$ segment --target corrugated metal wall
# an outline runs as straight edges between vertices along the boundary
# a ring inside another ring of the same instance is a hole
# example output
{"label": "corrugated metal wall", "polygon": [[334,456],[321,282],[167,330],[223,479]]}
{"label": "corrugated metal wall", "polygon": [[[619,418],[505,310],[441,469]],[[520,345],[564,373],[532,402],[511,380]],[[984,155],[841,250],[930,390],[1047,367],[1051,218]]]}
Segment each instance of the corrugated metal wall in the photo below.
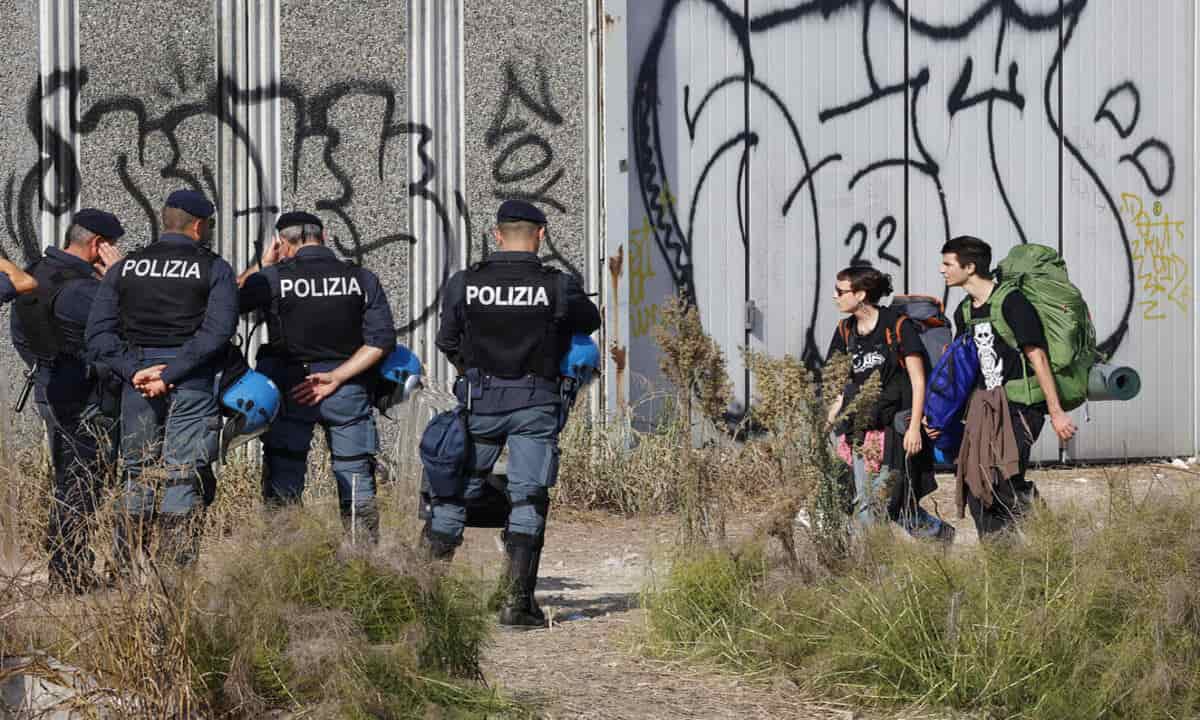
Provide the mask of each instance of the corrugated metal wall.
{"label": "corrugated metal wall", "polygon": [[[742,346],[814,360],[824,356],[837,318],[831,297],[836,271],[862,258],[892,274],[898,291],[943,295],[938,249],[951,236],[974,233],[991,243],[998,260],[1015,244],[1034,241],[1060,249],[1092,308],[1099,337],[1118,363],[1136,366],[1143,378],[1142,396],[1128,404],[1096,403],[1075,413],[1084,430],[1066,451],[1075,459],[1194,453],[1196,444],[1194,121],[1196,8],[1188,0],[1088,2],[1084,0],[853,0],[803,3],[768,0],[646,0],[625,8],[629,111],[628,176],[629,220],[627,237],[608,237],[610,255],[619,244],[629,250],[629,373],[651,378],[640,387],[659,385],[656,352],[650,336],[661,300],[679,289],[694,294],[706,328],[724,347],[741,404],[750,396],[738,354]],[[1037,451],[1042,458],[1058,457],[1057,443],[1047,431]]]}
{"label": "corrugated metal wall", "polygon": [[[440,378],[451,374],[433,344],[442,284],[450,273],[487,254],[494,208],[506,197],[525,197],[546,209],[553,233],[544,258],[581,274],[592,292],[598,288],[600,253],[599,1],[565,0],[548,5],[538,0],[365,0],[352,6],[320,0],[145,0],[139,3],[5,0],[5,15],[13,24],[0,83],[10,98],[28,98],[0,110],[0,142],[13,162],[5,174],[2,253],[24,263],[61,238],[74,209],[90,205],[115,211],[128,227],[127,246],[138,247],[156,235],[158,210],[168,191],[193,186],[215,198],[219,211],[216,247],[238,270],[255,260],[281,209],[316,209],[334,236],[334,250],[377,271],[387,287],[399,328]],[[497,43],[496,23],[511,29]]]}

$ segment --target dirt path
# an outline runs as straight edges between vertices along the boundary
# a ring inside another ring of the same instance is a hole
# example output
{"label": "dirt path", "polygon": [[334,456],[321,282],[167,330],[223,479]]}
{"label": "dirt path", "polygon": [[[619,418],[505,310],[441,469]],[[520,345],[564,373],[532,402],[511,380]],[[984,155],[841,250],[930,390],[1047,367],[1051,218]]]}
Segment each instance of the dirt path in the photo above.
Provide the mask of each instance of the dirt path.
{"label": "dirt path", "polygon": [[[486,654],[484,668],[487,679],[518,699],[533,704],[549,719],[581,718],[606,720],[712,718],[760,718],[839,719],[872,717],[836,706],[804,701],[797,688],[782,679],[755,684],[715,670],[657,662],[644,657],[635,647],[644,633],[644,614],[638,607],[639,594],[664,568],[665,550],[673,540],[671,519],[624,519],[601,515],[568,515],[561,512],[551,518],[538,593],[539,603],[554,621],[549,629],[528,632],[500,631]],[[1033,475],[1051,508],[1072,502],[1098,508],[1108,497],[1107,477],[1117,476],[1101,468],[1076,468],[1068,470],[1036,471]],[[1130,486],[1136,494],[1156,488],[1174,492],[1200,486],[1200,474],[1140,466],[1129,472]],[[504,556],[495,531],[470,530],[461,557],[488,578],[496,574]],[[964,550],[978,543],[971,519],[955,519],[952,477],[939,477],[940,488],[934,497],[942,515],[953,522],[959,531],[956,544]],[[750,528],[748,517],[735,524],[735,533]]]}
{"label": "dirt path", "polygon": [[[484,670],[488,680],[516,698],[540,709],[544,717],[553,720],[570,718],[616,720],[639,718],[753,718],[844,719],[852,716],[846,711],[822,704],[804,702],[790,683],[752,685],[728,674],[648,660],[636,651],[645,616],[638,607],[639,595],[663,564],[656,559],[672,537],[672,526],[665,519],[631,520],[592,515],[553,519],[548,534],[538,594],[539,602],[552,621],[551,628],[535,631],[499,631],[485,658]],[[464,554],[468,562],[490,578],[504,558],[494,531],[469,531]]]}

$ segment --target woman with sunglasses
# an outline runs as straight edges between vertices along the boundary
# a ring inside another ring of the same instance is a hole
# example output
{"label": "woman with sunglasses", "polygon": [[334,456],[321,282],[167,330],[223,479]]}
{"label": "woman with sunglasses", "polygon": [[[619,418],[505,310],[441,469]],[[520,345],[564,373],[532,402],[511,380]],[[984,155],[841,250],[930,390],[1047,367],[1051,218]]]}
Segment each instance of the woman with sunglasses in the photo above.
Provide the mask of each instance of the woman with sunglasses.
{"label": "woman with sunglasses", "polygon": [[[929,365],[916,323],[897,311],[878,303],[893,292],[891,277],[867,265],[855,265],[838,272],[834,300],[844,318],[838,323],[827,355],[831,360],[837,352],[850,355],[851,373],[848,383],[831,406],[828,418],[837,437],[838,453],[850,466],[854,480],[856,521],[863,527],[875,524],[885,516],[901,524],[912,536],[952,539],[954,528],[925,512],[918,500],[935,488],[931,445],[922,434],[921,420],[923,416],[926,378]],[[879,395],[865,407],[858,407],[856,417],[838,417],[874,374],[879,376]]]}

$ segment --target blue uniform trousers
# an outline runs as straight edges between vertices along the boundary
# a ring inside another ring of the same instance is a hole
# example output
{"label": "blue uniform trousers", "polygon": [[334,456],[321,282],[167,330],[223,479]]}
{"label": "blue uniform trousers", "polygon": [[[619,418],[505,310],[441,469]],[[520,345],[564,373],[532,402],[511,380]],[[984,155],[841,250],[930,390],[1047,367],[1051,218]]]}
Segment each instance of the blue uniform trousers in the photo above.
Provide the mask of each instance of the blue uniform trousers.
{"label": "blue uniform trousers", "polygon": [[[316,406],[300,405],[290,399],[289,393],[307,374],[303,364],[261,357],[257,369],[272,378],[284,396],[279,415],[262,439],[264,447],[264,500],[269,504],[300,503],[304,489],[308,455],[315,426],[321,424],[332,456],[332,464],[342,516],[361,518],[372,535],[377,531],[375,468],[374,457],[378,451],[377,427],[372,410],[370,389],[365,383],[353,381],[344,384]],[[312,363],[311,372],[326,372],[339,363]]]}
{"label": "blue uniform trousers", "polygon": [[[121,416],[122,433],[121,450],[126,476],[125,509],[131,515],[148,519],[160,514],[171,521],[179,521],[200,510],[203,504],[203,484],[212,482],[212,464],[219,456],[220,414],[214,390],[214,375],[211,369],[194,374],[165,395],[154,399],[146,398],[129,383],[123,389]],[[166,362],[172,355],[147,351],[144,356],[145,367]]]}
{"label": "blue uniform trousers", "polygon": [[466,519],[466,502],[480,497],[484,491],[484,484],[506,443],[509,450],[506,493],[511,506],[507,532],[540,538],[544,532],[549,489],[557,480],[559,456],[560,409],[557,404],[529,407],[498,414],[469,414],[468,425],[472,440],[468,464],[469,470],[461,497],[434,499],[430,531],[460,542]]}
{"label": "blue uniform trousers", "polygon": [[86,589],[95,557],[88,546],[89,525],[110,474],[116,467],[116,420],[93,413],[95,408],[85,402],[87,388],[76,388],[75,400],[48,402],[43,388],[38,388],[35,405],[47,428],[51,462],[54,476],[53,497],[49,513],[47,533],[47,549],[50,554],[50,571],[52,580],[71,588]]}

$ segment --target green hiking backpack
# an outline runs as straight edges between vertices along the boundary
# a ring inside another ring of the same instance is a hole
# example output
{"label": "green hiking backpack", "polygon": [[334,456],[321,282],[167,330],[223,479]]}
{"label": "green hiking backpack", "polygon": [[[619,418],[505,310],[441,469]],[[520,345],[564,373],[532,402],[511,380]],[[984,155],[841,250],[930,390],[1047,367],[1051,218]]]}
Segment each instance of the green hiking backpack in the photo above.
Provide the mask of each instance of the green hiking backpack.
{"label": "green hiking backpack", "polygon": [[[1015,335],[1002,315],[1003,300],[1013,291],[1020,290],[1034,307],[1043,324],[1048,346],[1048,354],[1061,405],[1067,412],[1085,403],[1090,370],[1098,360],[1096,336],[1089,309],[1079,289],[1070,283],[1065,263],[1054,249],[1040,244],[1022,244],[1015,246],[998,266],[998,285],[990,297],[990,322],[994,330],[1012,347],[1016,347]],[[1022,352],[1023,378],[1010,381],[1004,386],[1009,401],[1028,405],[1045,402],[1045,397]],[[971,321],[965,300],[959,310],[960,320],[967,325],[977,324],[983,320]]]}

